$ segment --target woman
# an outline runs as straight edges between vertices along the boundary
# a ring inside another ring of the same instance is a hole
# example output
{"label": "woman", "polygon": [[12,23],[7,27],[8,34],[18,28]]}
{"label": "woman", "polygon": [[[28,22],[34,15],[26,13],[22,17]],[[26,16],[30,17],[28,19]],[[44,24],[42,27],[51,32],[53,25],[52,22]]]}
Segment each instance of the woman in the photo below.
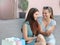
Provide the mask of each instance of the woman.
{"label": "woman", "polygon": [[40,28],[38,22],[37,21],[38,15],[39,17],[39,13],[38,9],[34,8],[31,8],[28,13],[27,17],[23,25],[23,38],[25,39],[26,43],[26,45],[35,45],[36,39],[37,37],[37,39],[40,38],[41,40],[40,41],[44,43],[43,45],[45,45],[45,40],[44,38],[41,34],[39,35],[38,36]]}
{"label": "woman", "polygon": [[53,34],[52,34],[54,30],[56,25],[56,21],[54,19],[53,15],[53,11],[51,7],[43,7],[42,15],[43,13],[42,17],[43,15],[42,19],[39,19],[39,21],[41,28],[40,32],[43,36],[44,34],[44,36],[46,40],[47,45],[55,45],[55,39]]}

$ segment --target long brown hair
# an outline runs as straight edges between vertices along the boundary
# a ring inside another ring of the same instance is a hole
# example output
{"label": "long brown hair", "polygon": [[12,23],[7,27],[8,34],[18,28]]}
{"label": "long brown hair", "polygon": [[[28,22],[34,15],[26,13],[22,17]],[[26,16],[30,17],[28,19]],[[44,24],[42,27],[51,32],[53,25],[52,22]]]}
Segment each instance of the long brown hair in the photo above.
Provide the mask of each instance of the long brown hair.
{"label": "long brown hair", "polygon": [[37,20],[34,19],[34,13],[38,11],[39,10],[35,8],[31,8],[29,11],[26,19],[25,22],[28,21],[30,25],[32,31],[34,35],[38,35],[40,28],[38,23]]}
{"label": "long brown hair", "polygon": [[46,6],[42,8],[45,9],[49,11],[51,13],[50,18],[53,19],[54,19],[53,12],[53,11],[52,7]]}

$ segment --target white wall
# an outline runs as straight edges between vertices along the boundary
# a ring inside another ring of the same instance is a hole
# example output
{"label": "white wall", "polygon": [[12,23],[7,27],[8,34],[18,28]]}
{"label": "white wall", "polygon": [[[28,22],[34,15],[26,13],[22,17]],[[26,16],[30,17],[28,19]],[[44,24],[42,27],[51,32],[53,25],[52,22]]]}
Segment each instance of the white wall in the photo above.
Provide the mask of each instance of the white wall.
{"label": "white wall", "polygon": [[40,13],[41,16],[42,12],[41,14],[42,11],[43,6],[51,6],[53,8],[54,14],[55,15],[60,15],[60,9],[59,4],[59,0],[27,0],[29,1],[29,5],[28,10],[33,7],[35,7],[39,9]]}

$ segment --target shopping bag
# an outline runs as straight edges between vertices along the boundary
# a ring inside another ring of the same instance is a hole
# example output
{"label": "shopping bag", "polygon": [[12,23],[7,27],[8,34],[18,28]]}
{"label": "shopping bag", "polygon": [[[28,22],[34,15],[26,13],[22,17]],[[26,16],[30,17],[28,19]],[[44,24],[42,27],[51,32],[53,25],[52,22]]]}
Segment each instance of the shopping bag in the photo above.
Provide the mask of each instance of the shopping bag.
{"label": "shopping bag", "polygon": [[6,38],[3,40],[2,41],[2,45],[25,45],[25,40],[24,39],[20,39],[15,37],[10,37],[12,38]]}
{"label": "shopping bag", "polygon": [[16,45],[16,43],[17,42],[13,41],[2,40],[2,45]]}

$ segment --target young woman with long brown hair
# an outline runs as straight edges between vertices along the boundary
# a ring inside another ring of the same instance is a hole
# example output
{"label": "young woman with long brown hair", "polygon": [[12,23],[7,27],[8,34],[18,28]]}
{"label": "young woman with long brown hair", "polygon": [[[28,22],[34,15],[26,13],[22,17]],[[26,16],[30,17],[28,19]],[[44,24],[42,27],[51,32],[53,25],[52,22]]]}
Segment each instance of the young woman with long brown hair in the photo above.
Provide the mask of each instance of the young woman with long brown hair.
{"label": "young woman with long brown hair", "polygon": [[22,28],[23,32],[23,38],[25,39],[26,43],[26,45],[35,45],[36,38],[39,39],[37,38],[41,39],[39,41],[43,42],[43,45],[47,44],[45,42],[45,41],[44,37],[40,34],[39,36],[40,31],[39,33],[40,29],[40,27],[38,22],[37,19],[39,15],[39,13],[38,9],[34,8],[31,8],[28,13],[27,17],[23,25],[23,30]]}

